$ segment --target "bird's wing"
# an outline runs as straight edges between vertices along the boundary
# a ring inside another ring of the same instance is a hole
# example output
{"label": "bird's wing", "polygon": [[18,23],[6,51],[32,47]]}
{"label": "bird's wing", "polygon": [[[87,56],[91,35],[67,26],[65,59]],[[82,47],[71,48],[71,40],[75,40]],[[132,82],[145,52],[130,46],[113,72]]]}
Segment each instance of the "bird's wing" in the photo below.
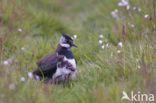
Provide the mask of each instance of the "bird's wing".
{"label": "bird's wing", "polygon": [[52,75],[54,71],[55,73],[56,68],[57,58],[56,52],[54,52],[54,53],[46,55],[46,56],[42,58],[37,62],[38,68],[37,69],[33,71],[33,74],[41,75],[45,75],[45,76],[49,74],[51,71]]}
{"label": "bird's wing", "polygon": [[49,63],[49,60],[57,58],[56,57],[56,52],[55,52],[51,54],[49,54],[43,57],[36,63],[38,66],[46,64],[48,61]]}

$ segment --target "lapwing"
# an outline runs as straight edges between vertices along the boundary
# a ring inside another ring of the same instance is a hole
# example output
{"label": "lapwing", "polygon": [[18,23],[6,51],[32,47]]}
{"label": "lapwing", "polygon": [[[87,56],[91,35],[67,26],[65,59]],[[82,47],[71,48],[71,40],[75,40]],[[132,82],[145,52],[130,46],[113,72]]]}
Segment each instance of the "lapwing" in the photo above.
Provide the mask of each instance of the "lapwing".
{"label": "lapwing", "polygon": [[57,69],[53,76],[53,80],[52,78],[53,81],[51,82],[55,82],[57,85],[62,79],[63,83],[63,87],[66,80],[69,85],[69,77],[74,73],[75,73],[76,68],[74,68],[72,64],[69,62],[68,61],[63,55],[59,55],[57,59]]}
{"label": "lapwing", "polygon": [[39,76],[40,79],[50,80],[52,79],[54,74],[56,73],[57,69],[57,59],[59,55],[63,55],[64,56],[63,58],[71,64],[74,69],[75,67],[75,71],[69,76],[73,79],[77,78],[76,77],[76,61],[71,50],[72,47],[78,47],[73,43],[73,39],[69,36],[66,34],[62,34],[62,36],[61,36],[59,44],[58,43],[57,48],[53,53],[49,54],[48,54],[40,59],[36,64],[37,64],[38,68],[33,71],[33,75],[35,76]]}

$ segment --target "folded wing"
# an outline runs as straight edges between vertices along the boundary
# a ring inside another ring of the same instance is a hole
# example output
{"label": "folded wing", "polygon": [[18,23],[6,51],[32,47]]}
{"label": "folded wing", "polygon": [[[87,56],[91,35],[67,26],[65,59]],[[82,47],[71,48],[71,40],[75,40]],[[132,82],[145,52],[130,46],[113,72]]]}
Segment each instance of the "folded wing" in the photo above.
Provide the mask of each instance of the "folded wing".
{"label": "folded wing", "polygon": [[47,77],[51,78],[52,76],[56,71],[56,68],[57,56],[55,51],[54,53],[46,55],[46,56],[42,58],[37,62],[38,68],[35,70],[33,72],[34,75],[37,75],[41,77]]}

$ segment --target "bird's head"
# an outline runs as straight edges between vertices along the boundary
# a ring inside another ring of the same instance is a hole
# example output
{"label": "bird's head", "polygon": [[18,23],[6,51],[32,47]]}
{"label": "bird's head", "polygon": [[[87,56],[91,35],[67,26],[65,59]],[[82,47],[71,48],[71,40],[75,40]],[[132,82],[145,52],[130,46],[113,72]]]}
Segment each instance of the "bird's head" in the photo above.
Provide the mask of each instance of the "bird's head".
{"label": "bird's head", "polygon": [[61,38],[60,39],[60,44],[61,46],[66,48],[70,48],[74,46],[74,47],[78,47],[73,43],[73,39],[69,36],[65,34],[62,34]]}

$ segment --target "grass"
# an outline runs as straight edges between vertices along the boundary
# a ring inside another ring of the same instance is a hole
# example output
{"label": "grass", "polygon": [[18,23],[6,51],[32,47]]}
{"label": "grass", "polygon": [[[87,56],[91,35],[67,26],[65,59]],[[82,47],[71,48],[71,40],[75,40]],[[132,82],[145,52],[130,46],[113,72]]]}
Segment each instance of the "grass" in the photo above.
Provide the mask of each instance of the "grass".
{"label": "grass", "polygon": [[[129,0],[130,8],[128,11],[125,7],[119,7],[117,3],[121,0],[79,0],[75,1],[71,0],[64,1],[60,0],[55,1],[51,0],[1,0],[0,3],[0,103],[122,103],[128,103],[129,101],[125,100],[121,101],[122,91],[126,91],[130,95],[130,91],[152,94],[156,94],[156,47],[155,43],[156,35],[156,4],[155,0]],[[78,46],[78,48],[72,48],[73,53],[77,61],[77,80],[71,80],[69,87],[64,88],[59,85],[55,85],[45,84],[40,81],[28,78],[27,74],[35,69],[37,60],[49,53],[53,52],[56,48],[58,42],[62,31],[72,36],[76,34],[77,38],[73,40]],[[116,9],[118,9],[117,15],[114,19],[110,13]],[[20,78],[24,76],[26,80],[23,83]],[[119,41],[123,43],[123,47],[118,46]],[[9,61],[10,64],[4,65],[4,61]],[[103,44],[99,44],[99,40],[103,40]],[[101,48],[102,45],[106,45],[104,49]],[[148,14],[147,19],[143,16]],[[103,38],[98,37],[103,34]],[[142,11],[138,11],[139,7]],[[18,29],[22,29],[21,33]],[[107,43],[110,47],[106,47]],[[120,53],[116,52],[120,49]]]}

